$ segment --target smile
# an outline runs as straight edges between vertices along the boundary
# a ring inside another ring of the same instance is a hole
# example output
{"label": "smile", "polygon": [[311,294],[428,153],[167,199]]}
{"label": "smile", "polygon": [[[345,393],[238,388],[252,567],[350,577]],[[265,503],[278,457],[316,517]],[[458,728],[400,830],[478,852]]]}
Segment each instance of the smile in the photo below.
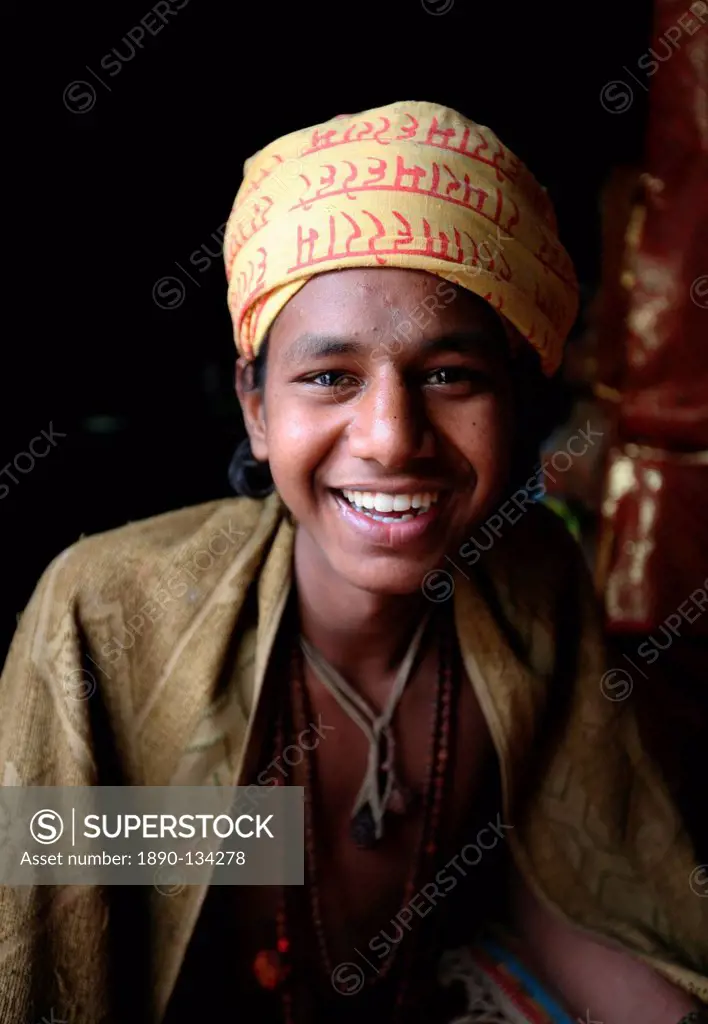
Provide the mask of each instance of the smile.
{"label": "smile", "polygon": [[339,491],[346,502],[357,512],[375,521],[388,524],[395,524],[409,521],[420,515],[425,515],[438,500],[439,492],[426,492],[406,494],[350,490]]}
{"label": "smile", "polygon": [[447,495],[437,491],[398,493],[347,489],[332,489],[331,493],[342,520],[366,542],[389,549],[400,549],[417,544],[429,544],[429,535],[439,517]]}

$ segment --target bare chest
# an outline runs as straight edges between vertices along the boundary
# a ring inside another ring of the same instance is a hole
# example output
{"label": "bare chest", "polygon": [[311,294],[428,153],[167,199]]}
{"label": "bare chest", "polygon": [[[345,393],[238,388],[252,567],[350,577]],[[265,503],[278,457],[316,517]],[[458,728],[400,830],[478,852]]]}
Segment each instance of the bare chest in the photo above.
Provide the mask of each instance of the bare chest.
{"label": "bare chest", "polygon": [[[332,964],[358,960],[353,951],[363,950],[376,967],[378,951],[388,947],[396,919],[400,921],[406,886],[417,856],[424,814],[422,799],[413,803],[408,814],[386,814],[383,839],[372,849],[359,849],[351,837],[351,815],[366,769],[370,743],[327,690],[307,672],[305,679],[312,721],[306,737],[307,750],[290,736],[290,756],[278,766],[286,785],[305,785],[305,756],[311,758],[313,786],[309,796],[312,803],[317,892],[322,933]],[[232,891],[217,887],[211,890],[195,934],[179,999],[183,999],[190,978],[207,976],[225,987],[224,999],[236,984],[243,993],[254,989],[252,965],[259,950],[274,947],[276,917],[280,895],[277,887],[238,887]],[[461,676],[451,716],[449,783],[445,792],[437,842],[440,864],[458,853],[488,803],[484,791],[491,778],[496,781],[496,759],[486,723],[468,678]],[[433,718],[437,689],[436,658],[428,657],[406,689],[394,717],[397,776],[408,789],[423,796],[429,779]],[[274,699],[263,705],[247,752],[245,777],[252,781],[268,764],[272,751],[273,716],[285,695],[281,675],[269,689]],[[307,942],[314,977],[323,977],[314,926],[311,885],[306,885],[298,897],[309,935]],[[462,887],[449,897],[451,881],[442,888],[426,886],[438,895],[430,901],[436,913],[466,913]],[[467,893],[485,885],[480,873],[468,870]]]}
{"label": "bare chest", "polygon": [[[354,947],[367,944],[398,913],[421,858],[426,798],[431,787],[437,682],[436,657],[429,654],[404,693],[393,720],[396,772],[400,781],[413,797],[406,813],[386,813],[383,838],[372,849],[361,849],[352,838],[352,814],[366,771],[371,746],[366,735],[314,675],[307,669],[305,679],[313,724],[320,723],[321,739],[309,754],[313,834],[312,851],[316,862],[318,893],[322,923],[332,958],[347,959]],[[449,767],[435,843],[441,859],[454,852],[474,819],[480,786],[494,754],[488,729],[467,676],[458,681],[448,734]],[[288,784],[306,786],[307,776],[304,760],[293,766]]]}

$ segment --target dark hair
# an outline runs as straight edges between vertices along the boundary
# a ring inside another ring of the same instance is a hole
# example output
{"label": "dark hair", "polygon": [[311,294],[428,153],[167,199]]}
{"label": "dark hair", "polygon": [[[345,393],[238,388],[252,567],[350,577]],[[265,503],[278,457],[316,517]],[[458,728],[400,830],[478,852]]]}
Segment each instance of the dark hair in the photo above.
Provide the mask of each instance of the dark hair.
{"label": "dark hair", "polygon": [[[524,486],[538,472],[541,445],[557,426],[564,422],[570,414],[572,398],[558,374],[550,379],[543,374],[538,354],[525,342],[510,360],[509,366],[511,375],[516,419],[515,439],[508,493]],[[238,445],[229,467],[228,476],[231,486],[238,495],[254,498],[264,498],[275,489],[268,462],[259,462],[253,455],[248,436]],[[248,365],[243,379],[248,390],[262,391],[265,385],[268,340],[267,336],[256,357]]]}
{"label": "dark hair", "polygon": [[[274,484],[268,463],[256,460],[253,454],[248,434],[237,448],[232,458],[228,471],[228,479],[234,491],[240,496],[255,498],[264,498],[274,491]],[[260,391],[264,390],[265,382],[268,340],[266,336],[255,358],[247,365],[244,377],[244,386],[249,390]]]}

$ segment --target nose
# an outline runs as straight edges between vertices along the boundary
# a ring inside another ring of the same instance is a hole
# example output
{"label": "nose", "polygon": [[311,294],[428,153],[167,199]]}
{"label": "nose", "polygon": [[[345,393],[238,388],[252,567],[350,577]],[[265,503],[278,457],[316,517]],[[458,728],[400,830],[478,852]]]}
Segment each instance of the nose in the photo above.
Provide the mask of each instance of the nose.
{"label": "nose", "polygon": [[349,445],[351,454],[358,458],[375,461],[387,469],[400,469],[409,464],[412,460],[433,455],[434,443],[432,430],[427,420],[423,403],[419,394],[414,393],[398,375],[384,373],[380,377],[371,381],[354,408],[354,414],[349,431]]}

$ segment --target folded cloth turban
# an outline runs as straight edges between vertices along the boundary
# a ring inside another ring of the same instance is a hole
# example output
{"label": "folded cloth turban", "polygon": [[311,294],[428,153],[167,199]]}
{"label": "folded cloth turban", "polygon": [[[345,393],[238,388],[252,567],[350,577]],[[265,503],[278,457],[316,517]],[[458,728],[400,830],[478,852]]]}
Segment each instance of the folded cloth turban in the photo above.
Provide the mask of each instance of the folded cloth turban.
{"label": "folded cloth turban", "polygon": [[488,130],[449,108],[425,102],[400,102],[352,115],[342,115],[274,141],[245,162],[243,179],[228,221],[224,241],[229,306],[237,348],[246,359],[253,359],[281,308],[314,274],[352,267],[400,267],[427,271],[479,295],[538,351],[544,372],[550,375],[560,366],[563,344],[577,314],[577,282],[570,258],[558,240],[556,218],[546,193],[522,163]]}

